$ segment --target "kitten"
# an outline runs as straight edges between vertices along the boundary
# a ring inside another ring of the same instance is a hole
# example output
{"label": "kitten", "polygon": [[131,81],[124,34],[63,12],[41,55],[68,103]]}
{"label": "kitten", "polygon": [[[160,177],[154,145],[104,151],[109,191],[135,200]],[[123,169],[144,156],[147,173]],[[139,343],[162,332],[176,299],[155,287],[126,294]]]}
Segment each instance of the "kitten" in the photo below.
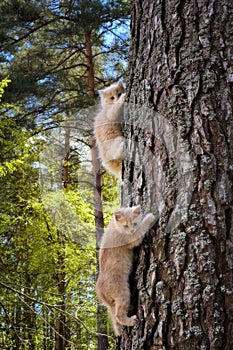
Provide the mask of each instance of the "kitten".
{"label": "kitten", "polygon": [[99,91],[101,100],[101,104],[102,108],[95,118],[94,127],[94,132],[100,156],[106,169],[111,173],[116,176],[121,176],[122,168],[122,160],[124,143],[124,139],[121,128],[120,119],[122,115],[123,111],[123,105],[125,100],[124,87],[122,83],[118,82],[117,84],[113,84],[103,90]]}
{"label": "kitten", "polygon": [[140,213],[140,206],[136,206],[132,207],[122,208],[114,213],[113,219],[106,229],[101,241],[99,255],[99,274],[96,286],[97,296],[104,304],[107,307],[111,317],[114,329],[118,337],[121,333],[121,325],[132,326],[136,323],[136,315],[129,317],[127,315],[128,308],[130,303],[130,292],[128,279],[131,271],[133,260],[133,248],[139,245],[142,241],[145,234],[155,221],[155,216],[151,213],[147,214],[143,220],[141,220]]}

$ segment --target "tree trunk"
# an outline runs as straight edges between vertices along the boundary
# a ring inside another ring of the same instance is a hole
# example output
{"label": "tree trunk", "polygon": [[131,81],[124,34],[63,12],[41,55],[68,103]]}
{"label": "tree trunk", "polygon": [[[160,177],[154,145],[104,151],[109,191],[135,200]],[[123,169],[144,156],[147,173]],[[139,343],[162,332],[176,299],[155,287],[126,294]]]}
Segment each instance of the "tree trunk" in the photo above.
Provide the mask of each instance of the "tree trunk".
{"label": "tree trunk", "polygon": [[[70,181],[69,176],[70,176],[69,171],[70,152],[70,127],[69,122],[70,121],[66,121],[65,128],[65,144],[63,166],[62,171],[63,169],[63,186],[66,190]],[[68,116],[68,120],[69,120],[69,114]]]}
{"label": "tree trunk", "polygon": [[15,332],[14,337],[13,344],[15,344],[15,349],[19,349],[20,345],[20,327],[21,329],[20,324],[22,315],[22,311],[20,306],[18,303],[15,308],[14,313]]}
{"label": "tree trunk", "polygon": [[[92,160],[93,172],[94,194],[94,210],[96,233],[96,245],[97,257],[96,255],[97,262],[99,261],[98,256],[98,245],[102,236],[103,232],[104,224],[102,203],[101,186],[101,172],[100,161],[98,157],[98,152],[96,144],[94,139],[92,139]],[[105,307],[98,303],[97,306],[97,321],[98,343],[98,350],[107,350],[108,348],[107,327],[107,315]],[[97,270],[98,272],[98,267]]]}
{"label": "tree trunk", "polygon": [[60,250],[61,250],[58,255],[58,267],[59,271],[57,274],[57,289],[59,296],[60,294],[59,302],[58,304],[61,311],[57,311],[56,316],[56,323],[55,327],[56,331],[55,336],[55,350],[65,350],[67,342],[66,341],[66,318],[65,314],[66,306],[66,284],[65,280],[66,276],[65,269],[65,254],[64,250],[65,242],[65,237],[63,233],[62,232],[58,232],[59,236],[59,242]]}
{"label": "tree trunk", "polygon": [[[30,349],[32,350],[36,349],[35,338],[34,331],[36,323],[36,319],[35,315],[33,311],[35,309],[35,305],[33,301],[28,300],[28,298],[24,296],[25,300],[25,306],[26,306],[24,310],[24,330],[25,334],[24,336],[27,340],[28,338],[28,342],[30,345]],[[25,277],[25,284],[28,294],[31,288],[31,278],[28,272],[26,272]]]}
{"label": "tree trunk", "polygon": [[[96,143],[93,136],[91,141],[92,161],[93,180],[94,188],[94,214],[95,218],[96,238],[97,255],[96,257],[98,263],[98,244],[103,233],[104,226],[103,209],[102,205],[101,184],[101,166],[97,148]],[[85,35],[85,42],[86,62],[88,69],[88,75],[87,80],[88,88],[88,92],[90,96],[95,97],[95,88],[94,65],[92,51],[91,34],[91,30],[86,30]],[[98,344],[98,350],[108,350],[107,325],[107,316],[106,309],[102,305],[98,303],[97,306],[97,322]],[[97,270],[98,272],[98,265]]]}
{"label": "tree trunk", "polygon": [[[65,350],[67,343],[67,338],[68,334],[66,324],[66,317],[65,313],[66,309],[66,270],[66,252],[65,254],[66,238],[64,232],[58,231],[58,239],[59,247],[57,267],[58,267],[57,278],[57,289],[59,297],[59,309],[62,311],[57,311],[55,329],[56,329],[55,338],[55,350]],[[69,171],[70,149],[70,126],[68,120],[65,125],[65,146],[63,162],[62,169],[62,185],[65,191],[68,189],[69,182]]]}
{"label": "tree trunk", "polygon": [[159,214],[158,224],[145,238],[136,260],[132,277],[132,311],[137,313],[138,321],[135,327],[125,331],[119,342],[119,349],[188,350],[226,350],[233,349],[233,220],[233,163],[232,72],[230,52],[232,40],[232,4],[230,0],[216,1],[179,1],[175,0],[163,1],[135,0],[132,5],[132,42],[130,54],[128,90],[128,111],[125,119],[126,155],[124,162],[123,205],[141,204],[145,212],[153,211]]}
{"label": "tree trunk", "polygon": [[86,55],[87,73],[87,77],[88,91],[90,95],[95,97],[95,86],[94,69],[93,56],[92,51],[91,34],[91,30],[87,29],[86,31],[85,29],[85,51]]}

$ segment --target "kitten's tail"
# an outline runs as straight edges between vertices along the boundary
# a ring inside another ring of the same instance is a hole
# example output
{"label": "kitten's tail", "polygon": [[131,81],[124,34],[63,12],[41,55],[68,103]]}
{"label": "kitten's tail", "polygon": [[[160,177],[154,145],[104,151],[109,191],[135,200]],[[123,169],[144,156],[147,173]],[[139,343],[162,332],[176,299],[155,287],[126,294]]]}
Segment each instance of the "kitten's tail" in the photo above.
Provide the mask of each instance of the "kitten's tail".
{"label": "kitten's tail", "polygon": [[121,177],[122,173],[122,160],[120,159],[113,159],[109,161],[104,164],[107,171],[108,171],[114,175],[118,177]]}

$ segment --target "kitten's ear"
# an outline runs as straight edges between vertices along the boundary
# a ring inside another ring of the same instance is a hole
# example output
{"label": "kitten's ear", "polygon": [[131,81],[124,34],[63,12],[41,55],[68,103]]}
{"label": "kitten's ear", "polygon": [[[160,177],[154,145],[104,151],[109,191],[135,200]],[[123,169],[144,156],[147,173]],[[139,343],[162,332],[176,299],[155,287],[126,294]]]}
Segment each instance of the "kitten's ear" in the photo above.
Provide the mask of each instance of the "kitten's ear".
{"label": "kitten's ear", "polygon": [[104,92],[104,90],[98,90],[99,95],[102,96]]}
{"label": "kitten's ear", "polygon": [[114,214],[116,221],[118,221],[122,218],[122,214],[121,211],[116,211]]}
{"label": "kitten's ear", "polygon": [[124,90],[124,87],[122,82],[120,80],[118,83],[118,87]]}
{"label": "kitten's ear", "polygon": [[140,215],[141,209],[140,205],[136,206],[135,205],[133,212],[136,214]]}

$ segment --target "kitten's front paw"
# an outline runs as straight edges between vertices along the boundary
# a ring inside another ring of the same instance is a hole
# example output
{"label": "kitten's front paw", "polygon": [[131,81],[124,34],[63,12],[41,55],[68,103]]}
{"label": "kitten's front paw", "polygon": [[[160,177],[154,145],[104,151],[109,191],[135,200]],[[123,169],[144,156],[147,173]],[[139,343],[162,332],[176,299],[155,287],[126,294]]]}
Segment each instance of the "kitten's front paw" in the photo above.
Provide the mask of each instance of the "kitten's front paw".
{"label": "kitten's front paw", "polygon": [[125,101],[125,93],[123,93],[120,97],[118,101],[118,102],[120,105],[124,103]]}
{"label": "kitten's front paw", "polygon": [[118,150],[116,151],[115,158],[118,159],[122,159],[122,157],[124,150],[124,141],[122,141],[119,146]]}
{"label": "kitten's front paw", "polygon": [[150,225],[154,223],[156,221],[156,217],[151,213],[150,213],[148,214],[147,214],[145,218],[146,222]]}

